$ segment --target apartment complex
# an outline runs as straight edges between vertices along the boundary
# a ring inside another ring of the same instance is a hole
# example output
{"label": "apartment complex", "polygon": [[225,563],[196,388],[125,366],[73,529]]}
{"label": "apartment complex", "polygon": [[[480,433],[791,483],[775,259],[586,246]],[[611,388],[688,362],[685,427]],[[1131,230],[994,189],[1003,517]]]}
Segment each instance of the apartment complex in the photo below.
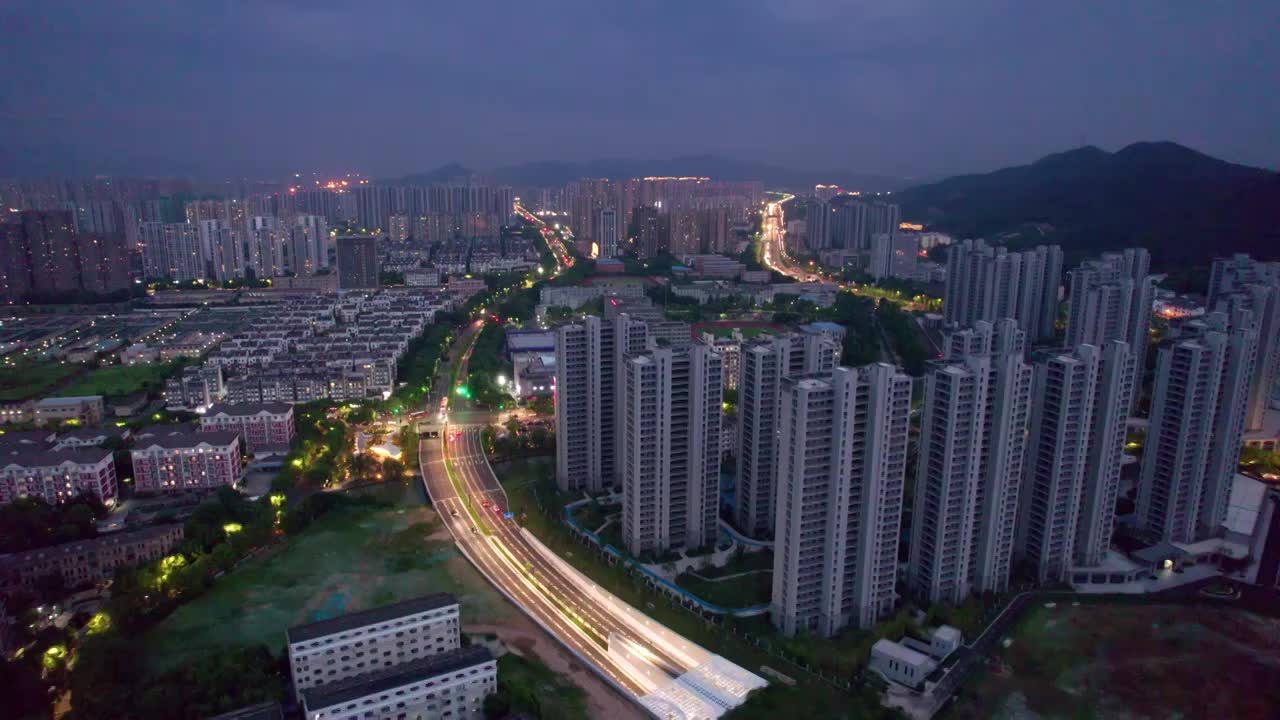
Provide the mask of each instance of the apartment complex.
{"label": "apartment complex", "polygon": [[200,419],[200,431],[205,432],[238,432],[243,440],[245,453],[277,452],[287,451],[296,433],[292,404],[276,402],[272,403],[214,404]]}
{"label": "apartment complex", "polygon": [[1216,312],[1185,326],[1187,336],[1158,351],[1155,386],[1137,501],[1137,516],[1141,527],[1160,539],[1173,542],[1194,542],[1215,535],[1226,514],[1228,497],[1241,446],[1250,380],[1253,372],[1258,341],[1256,326],[1250,310],[1240,310],[1230,317]]}
{"label": "apartment complex", "polygon": [[[1109,342],[1120,341],[1128,343],[1130,364],[1126,384],[1131,388],[1140,380],[1139,374],[1147,348],[1155,279],[1149,276],[1150,259],[1147,250],[1140,248],[1131,248],[1118,253],[1104,253],[1100,259],[1087,261],[1068,273],[1070,294],[1065,347],[1073,348],[1083,344],[1090,344],[1100,348]],[[1125,409],[1131,411],[1137,394],[1130,392]]]}
{"label": "apartment complex", "polygon": [[377,238],[373,236],[343,236],[336,239],[336,255],[339,284],[340,289],[375,289],[379,287],[379,267],[377,247]]}
{"label": "apartment complex", "polygon": [[721,356],[708,346],[695,345],[685,348],[655,347],[642,354],[628,356],[623,362],[619,424],[623,497],[623,538],[629,552],[636,556],[714,545],[717,533],[720,462],[720,438],[723,364]]}
{"label": "apartment complex", "polygon": [[442,654],[419,658],[364,675],[301,691],[301,702],[306,720],[397,720],[410,717],[421,720],[477,720],[484,717],[483,705],[485,697],[497,691],[497,665],[492,653],[484,646],[470,646]]}
{"label": "apartment complex", "polygon": [[746,344],[738,354],[739,376],[737,383],[739,394],[736,448],[736,489],[734,515],[738,530],[751,537],[766,539],[773,537],[775,518],[777,417],[782,381],[786,377],[834,370],[839,346],[831,337],[820,334],[793,334]]}
{"label": "apartment complex", "polygon": [[112,578],[117,569],[135,566],[156,560],[170,553],[182,542],[184,535],[183,524],[172,524],[131,532],[110,534],[102,537],[0,556],[0,588],[9,589],[23,587],[31,589],[40,578],[52,575],[61,576],[66,587],[71,588],[104,581]]}
{"label": "apartment complex", "polygon": [[850,623],[865,629],[892,611],[896,600],[894,588],[902,511],[912,379],[893,366],[881,363],[860,368],[837,368],[826,373],[783,378],[780,394],[776,526],[771,619],[787,636],[806,631],[830,637]]}
{"label": "apartment complex", "polygon": [[136,491],[151,493],[175,493],[192,490],[207,490],[239,483],[243,475],[240,435],[239,431],[217,431],[201,432],[189,427],[177,425],[160,425],[141,429],[134,434],[134,446],[131,451]]}
{"label": "apartment complex", "polygon": [[626,356],[643,352],[664,339],[669,343],[673,335],[689,344],[690,332],[688,324],[653,319],[645,320],[625,311],[617,313],[606,312],[605,317],[588,316],[579,323],[564,325],[556,330],[555,351],[556,425],[557,441],[557,481],[561,489],[598,493],[621,482],[621,470],[617,463],[621,450],[620,419],[621,376]]}
{"label": "apartment complex", "polygon": [[291,673],[297,690],[321,686],[456,649],[460,646],[458,601],[448,593],[437,593],[395,604],[290,628],[287,637]]}
{"label": "apartment complex", "polygon": [[1003,591],[1008,587],[1031,396],[1032,369],[1023,361],[1026,339],[1014,320],[1004,319],[994,324],[980,322],[947,338],[948,356],[927,370],[917,463],[908,582],[910,593],[924,601],[958,603],[972,592]]}
{"label": "apartment complex", "polygon": [[390,720],[408,717],[431,719],[480,718],[484,698],[496,690],[496,663],[488,650],[480,646],[460,647],[459,604],[454,595],[439,593],[288,629],[287,644],[293,682],[306,717],[312,720],[330,719],[347,720],[374,718]]}
{"label": "apartment complex", "polygon": [[1095,423],[1094,403],[1098,398],[1097,385],[1101,352],[1093,345],[1083,345],[1070,352],[1036,353],[1033,407],[1025,466],[1025,478],[1020,503],[1015,554],[1019,563],[1040,583],[1061,581],[1066,578],[1074,559],[1074,546],[1084,492],[1091,426]]}
{"label": "apartment complex", "polygon": [[0,504],[8,504],[21,497],[36,497],[54,505],[83,494],[93,495],[106,504],[117,499],[118,487],[115,463],[111,451],[99,448],[75,447],[52,450],[41,445],[32,448],[14,449],[8,446],[0,455]]}
{"label": "apartment complex", "polygon": [[1030,342],[1053,339],[1063,262],[1062,249],[1058,246],[1038,246],[1031,250],[1012,252],[1002,246],[991,246],[981,239],[966,239],[949,247],[944,298],[944,315],[947,322],[966,328],[979,321],[993,322],[1005,318],[1015,318]]}

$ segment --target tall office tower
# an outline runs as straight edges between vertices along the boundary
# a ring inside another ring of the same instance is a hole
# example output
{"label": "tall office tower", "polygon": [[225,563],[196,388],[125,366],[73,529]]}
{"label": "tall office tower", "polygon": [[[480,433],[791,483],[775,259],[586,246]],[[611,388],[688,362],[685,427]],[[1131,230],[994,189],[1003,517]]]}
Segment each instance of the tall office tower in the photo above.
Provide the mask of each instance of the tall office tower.
{"label": "tall office tower", "polygon": [[400,214],[391,214],[388,219],[388,236],[390,240],[397,242],[404,242],[410,237],[410,223],[408,215]]}
{"label": "tall office tower", "polygon": [[807,236],[806,248],[810,250],[818,250],[830,248],[832,244],[831,223],[832,209],[830,203],[812,198],[805,202],[805,216]]}
{"label": "tall office tower", "polygon": [[980,320],[993,321],[1007,317],[1016,319],[1030,341],[1053,340],[1062,268],[1062,252],[1059,246],[1039,246],[1034,249],[1020,252],[1009,252],[1005,247],[991,247],[980,239],[955,243],[949,248],[943,313],[947,322],[967,326]]}
{"label": "tall office tower", "polygon": [[[1100,259],[1086,262],[1069,273],[1070,295],[1066,337],[1068,348],[1088,343],[1101,348],[1110,341],[1123,341],[1129,345],[1130,374],[1129,385],[1134,386],[1139,379],[1145,356],[1154,290],[1154,279],[1148,275],[1150,261],[1148,252],[1141,248],[1131,248],[1119,253],[1104,253]],[[1132,410],[1137,394],[1131,392],[1128,410]]]}
{"label": "tall office tower", "polygon": [[356,218],[361,228],[368,232],[379,231],[387,228],[387,220],[390,214],[390,197],[387,187],[363,184],[354,188],[353,192],[355,205]]}
{"label": "tall office tower", "polygon": [[1069,352],[1046,352],[1036,358],[1033,409],[1025,463],[1025,478],[1020,500],[1015,556],[1020,564],[1040,582],[1062,581],[1066,578],[1075,558],[1075,543],[1085,487],[1089,450],[1090,429],[1095,421],[1094,403],[1098,397],[1097,384],[1101,353],[1096,346],[1082,345]]}
{"label": "tall office tower", "polygon": [[321,215],[297,215],[290,231],[290,269],[298,275],[308,275],[329,266],[329,235],[326,221]]}
{"label": "tall office tower", "polygon": [[606,258],[613,258],[619,256],[619,224],[618,209],[611,207],[606,207],[600,211],[599,221],[600,233],[598,239],[599,257]]}
{"label": "tall office tower", "polygon": [[722,357],[711,348],[700,344],[681,348],[657,347],[646,353],[630,356],[624,361],[621,423],[617,429],[623,434],[621,464],[623,495],[623,540],[633,556],[660,555],[672,550],[691,549],[715,545],[719,496]]}
{"label": "tall office tower", "polygon": [[1258,342],[1257,331],[1250,312],[1242,309],[1229,318],[1218,312],[1186,325],[1188,336],[1158,350],[1155,387],[1138,492],[1137,513],[1140,526],[1168,542],[1191,542],[1215,536],[1226,514],[1228,494],[1240,452],[1249,383]]}
{"label": "tall office tower", "polygon": [[336,257],[340,289],[366,289],[379,287],[379,260],[377,250],[377,238],[370,235],[361,236],[343,236],[336,239],[337,250]]}
{"label": "tall office tower", "polygon": [[764,539],[773,538],[775,516],[778,402],[783,378],[821,372],[830,372],[835,366],[837,343],[829,337],[820,335],[788,335],[750,343],[742,348],[739,363],[739,410],[737,434],[737,459],[735,503],[735,521],[739,530],[750,537]]}
{"label": "tall office tower", "polygon": [[650,206],[639,206],[633,212],[634,237],[637,251],[641,258],[652,258],[669,249],[669,216],[660,213],[657,208]]}
{"label": "tall office tower", "polygon": [[959,603],[972,592],[1005,591],[1008,587],[1031,396],[1032,368],[1023,361],[1025,334],[1011,318],[993,324],[981,321],[948,337],[948,357],[932,364],[926,375],[925,398],[919,445],[907,587],[915,597],[931,602]]}
{"label": "tall office tower", "polygon": [[1216,258],[1212,263],[1208,291],[1208,307],[1212,308],[1220,295],[1234,292],[1244,286],[1251,284],[1267,284],[1280,283],[1280,262],[1266,262],[1254,260],[1248,254],[1238,253],[1228,257]]}
{"label": "tall office tower", "polygon": [[165,279],[180,282],[206,278],[205,266],[197,226],[187,223],[171,223],[145,222],[140,225],[143,248],[143,261],[144,275],[149,279]]}
{"label": "tall office tower", "polygon": [[1092,568],[1103,563],[1114,531],[1115,507],[1119,493],[1120,477],[1127,423],[1138,377],[1131,370],[1137,363],[1128,343],[1118,340],[1101,343],[1092,421],[1089,425],[1089,437],[1080,510],[1073,550],[1074,565]]}
{"label": "tall office tower", "polygon": [[912,379],[893,366],[879,363],[859,368],[840,367],[825,373],[784,378],[780,397],[776,523],[771,620],[787,636],[810,631],[829,638],[850,623],[866,629],[893,610],[899,536],[903,504]]}

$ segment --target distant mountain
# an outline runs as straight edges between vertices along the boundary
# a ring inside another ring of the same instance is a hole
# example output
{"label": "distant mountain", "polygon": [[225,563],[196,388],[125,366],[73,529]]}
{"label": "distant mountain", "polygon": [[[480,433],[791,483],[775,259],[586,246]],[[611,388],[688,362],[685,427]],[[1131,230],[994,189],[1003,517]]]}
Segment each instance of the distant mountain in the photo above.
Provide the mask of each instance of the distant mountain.
{"label": "distant mountain", "polygon": [[1170,142],[1137,143],[1112,153],[1090,146],[1048,156],[1029,165],[1007,168],[986,174],[960,176],[895,193],[906,219],[963,237],[1005,238],[1011,243],[1060,242],[1070,259],[1079,259],[1099,251],[1137,245],[1150,249],[1155,265],[1165,269],[1187,264],[1203,264],[1213,257],[1232,252],[1248,252],[1258,257],[1280,259],[1280,174],[1268,170],[1232,164]]}
{"label": "distant mountain", "polygon": [[[759,180],[771,188],[805,189],[819,183],[835,183],[850,189],[877,191],[902,189],[910,184],[908,180],[880,175],[842,171],[821,172],[796,170],[768,164],[706,155],[677,157],[670,159],[605,159],[579,163],[552,161],[531,162],[501,167],[479,173],[500,182],[522,188],[559,186],[583,178],[631,178],[653,176],[705,176],[719,180],[738,181]],[[411,175],[390,182],[421,183],[444,181],[471,172],[456,162],[426,173]]]}
{"label": "distant mountain", "polygon": [[425,185],[448,182],[453,179],[470,175],[473,171],[456,162],[451,162],[432,170],[387,181],[393,183],[411,185]]}

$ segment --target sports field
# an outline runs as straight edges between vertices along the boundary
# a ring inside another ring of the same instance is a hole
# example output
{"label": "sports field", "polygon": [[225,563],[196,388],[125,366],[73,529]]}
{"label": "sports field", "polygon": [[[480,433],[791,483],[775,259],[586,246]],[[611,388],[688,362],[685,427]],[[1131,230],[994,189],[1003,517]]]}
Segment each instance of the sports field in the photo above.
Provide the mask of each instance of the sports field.
{"label": "sports field", "polygon": [[389,509],[346,509],[325,516],[275,554],[254,560],[220,580],[207,594],[182,607],[148,633],[146,654],[151,671],[163,670],[216,648],[264,643],[276,653],[283,651],[286,628],[439,591],[453,592],[460,597],[463,623],[499,621],[513,611],[476,573],[458,553],[433,510],[420,506]]}
{"label": "sports field", "polygon": [[1010,635],[996,662],[960,692],[959,701],[939,716],[945,720],[988,718],[1027,720],[1035,718],[1156,718],[1261,720],[1274,717],[1280,705],[1280,620],[1258,616],[1226,605],[1067,604],[1040,605],[1030,612]]}

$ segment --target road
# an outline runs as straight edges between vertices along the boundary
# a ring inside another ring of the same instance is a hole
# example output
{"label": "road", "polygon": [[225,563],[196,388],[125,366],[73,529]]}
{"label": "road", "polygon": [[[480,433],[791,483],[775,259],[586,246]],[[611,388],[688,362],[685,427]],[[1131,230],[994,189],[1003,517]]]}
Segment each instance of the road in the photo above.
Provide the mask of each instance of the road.
{"label": "road", "polygon": [[[546,557],[513,519],[505,517],[509,501],[484,452],[481,433],[493,414],[460,407],[465,402],[451,397],[448,421],[437,438],[423,437],[419,450],[423,478],[433,503],[458,545],[486,578],[628,698],[665,717],[713,718],[745,700],[746,690],[737,698],[725,696],[724,686],[741,686],[743,677],[764,682],[719,657],[709,663],[710,654],[692,642],[647,620],[642,633],[638,618],[644,617],[633,609],[603,601],[591,582]],[[453,355],[458,376],[465,376],[466,365],[482,320],[460,332]],[[719,706],[708,702],[708,686],[719,687]]]}
{"label": "road", "polygon": [[901,306],[908,311],[925,311],[930,309],[927,302],[921,302],[921,298],[899,297],[879,290],[873,286],[844,281],[818,267],[811,261],[803,263],[790,256],[785,243],[785,217],[783,204],[795,197],[784,193],[780,200],[768,202],[764,207],[761,229],[761,257],[763,266],[800,282],[823,282],[838,285],[840,289],[856,294],[884,298]]}

